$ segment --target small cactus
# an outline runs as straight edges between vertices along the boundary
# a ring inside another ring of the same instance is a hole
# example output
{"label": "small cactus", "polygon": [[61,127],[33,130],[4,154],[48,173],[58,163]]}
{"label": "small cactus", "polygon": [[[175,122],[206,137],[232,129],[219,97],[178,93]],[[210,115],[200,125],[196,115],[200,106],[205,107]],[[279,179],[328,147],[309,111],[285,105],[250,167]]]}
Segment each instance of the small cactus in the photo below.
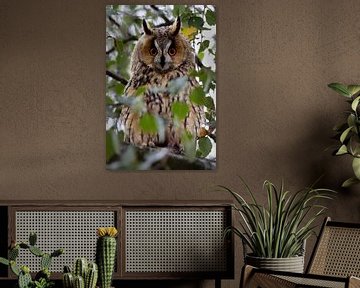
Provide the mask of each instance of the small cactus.
{"label": "small cactus", "polygon": [[64,288],[82,288],[82,285],[84,285],[83,288],[95,288],[96,286],[98,275],[98,269],[96,263],[88,262],[86,258],[77,258],[74,264],[74,270],[72,274],[71,270],[69,266],[64,266],[63,280],[63,284]]}
{"label": "small cactus", "polygon": [[45,269],[45,268],[49,269],[52,261],[52,258],[50,254],[46,253],[44,253],[41,258],[41,264],[40,262],[41,269]]}
{"label": "small cactus", "polygon": [[75,288],[85,288],[85,285],[84,280],[82,276],[77,275],[77,276],[74,277],[73,286]]}
{"label": "small cactus", "polygon": [[74,274],[77,276],[81,276],[84,280],[85,278],[86,272],[88,267],[88,263],[86,258],[78,258],[75,262],[74,270]]}
{"label": "small cactus", "polygon": [[29,236],[29,243],[31,246],[35,246],[37,241],[37,234],[33,232],[31,232]]}
{"label": "small cactus", "polygon": [[96,263],[89,263],[87,273],[86,271],[85,284],[85,288],[95,288],[96,286],[97,281],[98,277],[98,267]]}
{"label": "small cactus", "polygon": [[116,241],[117,231],[115,227],[105,227],[107,228],[102,227],[97,229],[97,235],[100,237],[97,239],[96,254],[96,259],[99,271],[99,280],[101,288],[110,288],[111,286],[112,276],[114,269],[116,254]]}

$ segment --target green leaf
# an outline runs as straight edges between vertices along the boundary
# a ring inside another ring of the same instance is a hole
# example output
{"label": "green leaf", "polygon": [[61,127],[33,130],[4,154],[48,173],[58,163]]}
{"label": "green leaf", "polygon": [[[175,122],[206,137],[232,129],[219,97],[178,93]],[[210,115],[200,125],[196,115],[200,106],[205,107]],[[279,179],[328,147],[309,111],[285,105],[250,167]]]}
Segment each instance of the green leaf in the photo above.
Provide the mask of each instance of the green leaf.
{"label": "green leaf", "polygon": [[125,86],[124,85],[120,83],[120,84],[115,85],[114,90],[115,91],[117,95],[123,95]]}
{"label": "green leaf", "polygon": [[353,111],[356,111],[357,108],[360,100],[360,96],[356,97],[352,102],[351,107]]}
{"label": "green leaf", "polygon": [[184,12],[186,8],[185,5],[174,5],[173,13],[174,17],[176,17],[181,16]]}
{"label": "green leaf", "polygon": [[144,84],[143,86],[138,87],[136,90],[135,94],[136,96],[140,96],[144,94],[147,88]]}
{"label": "green leaf", "polygon": [[184,132],[181,138],[181,142],[183,143],[184,147],[184,153],[187,158],[191,161],[195,160],[196,154],[196,142],[193,136],[190,132]]}
{"label": "green leaf", "polygon": [[199,52],[199,53],[203,51],[209,47],[210,41],[208,40],[204,40],[204,41],[200,43]]}
{"label": "green leaf", "polygon": [[110,97],[106,96],[106,103],[104,104],[109,105],[113,105],[114,103],[114,102]]}
{"label": "green leaf", "polygon": [[347,188],[353,185],[358,184],[360,183],[360,180],[357,178],[353,177],[348,179],[342,183],[342,187]]}
{"label": "green leaf", "polygon": [[353,126],[349,127],[345,130],[343,132],[340,137],[340,140],[343,144],[346,139],[349,133],[353,127],[351,127]]}
{"label": "green leaf", "polygon": [[193,89],[190,95],[190,99],[194,104],[199,105],[204,105],[206,100],[205,99],[205,93],[202,87],[197,87]]}
{"label": "green leaf", "polygon": [[176,118],[181,121],[182,120],[184,120],[187,116],[189,112],[189,108],[187,104],[184,102],[177,101],[172,104],[171,108],[174,118]]}
{"label": "green leaf", "polygon": [[338,150],[336,153],[336,155],[343,155],[348,153],[348,151],[346,145],[342,145]]}
{"label": "green leaf", "polygon": [[215,12],[209,9],[208,9],[205,15],[206,19],[206,22],[211,26],[216,25],[216,17]]}
{"label": "green leaf", "polygon": [[202,29],[204,24],[204,20],[201,17],[197,16],[193,16],[189,18],[188,22],[188,26],[193,26],[197,28],[198,29]]}
{"label": "green leaf", "polygon": [[108,130],[110,131],[106,131],[106,161],[108,162],[113,156],[118,155],[119,155],[120,147],[120,142],[115,130],[113,129]]}
{"label": "green leaf", "polygon": [[139,121],[139,125],[143,132],[151,134],[156,134],[158,130],[157,125],[157,121],[154,115],[153,115],[149,113],[145,113],[140,119]]}
{"label": "green leaf", "polygon": [[209,97],[205,97],[205,101],[204,103],[205,107],[206,107],[211,110],[214,110],[215,108],[215,106],[213,98],[208,96]]}
{"label": "green leaf", "polygon": [[353,170],[356,177],[356,178],[360,180],[360,158],[355,157],[353,160],[352,165]]}
{"label": "green leaf", "polygon": [[212,145],[211,140],[207,137],[203,137],[198,140],[199,149],[201,152],[203,157],[204,157],[208,156],[212,149]]}
{"label": "green leaf", "polygon": [[351,93],[348,91],[347,86],[340,83],[332,83],[327,86],[332,89],[341,95],[349,98],[351,97]]}
{"label": "green leaf", "polygon": [[347,86],[347,90],[348,90],[350,95],[353,96],[358,93],[360,92],[360,85],[349,85]]}
{"label": "green leaf", "polygon": [[9,265],[9,260],[2,257],[0,257],[0,263],[5,265]]}

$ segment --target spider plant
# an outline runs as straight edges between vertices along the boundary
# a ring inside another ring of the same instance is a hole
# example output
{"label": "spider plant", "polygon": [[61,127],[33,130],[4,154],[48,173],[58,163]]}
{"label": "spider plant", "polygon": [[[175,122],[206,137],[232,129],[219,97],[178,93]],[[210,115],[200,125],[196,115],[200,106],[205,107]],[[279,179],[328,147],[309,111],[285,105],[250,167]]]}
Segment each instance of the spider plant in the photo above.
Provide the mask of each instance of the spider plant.
{"label": "spider plant", "polygon": [[270,258],[286,258],[301,255],[305,241],[313,233],[316,226],[315,220],[324,213],[326,207],[318,204],[318,200],[325,199],[332,199],[331,195],[334,191],[327,189],[304,188],[295,193],[289,191],[285,191],[283,183],[279,189],[267,179],[264,183],[264,188],[267,194],[267,205],[264,206],[258,203],[248,185],[242,180],[247,192],[251,198],[251,202],[246,201],[242,196],[230,189],[224,186],[219,186],[223,189],[227,191],[235,198],[236,202],[232,207],[240,214],[240,227],[230,227],[225,230],[226,234],[232,232],[241,238],[244,244],[248,246],[252,252],[251,256]]}

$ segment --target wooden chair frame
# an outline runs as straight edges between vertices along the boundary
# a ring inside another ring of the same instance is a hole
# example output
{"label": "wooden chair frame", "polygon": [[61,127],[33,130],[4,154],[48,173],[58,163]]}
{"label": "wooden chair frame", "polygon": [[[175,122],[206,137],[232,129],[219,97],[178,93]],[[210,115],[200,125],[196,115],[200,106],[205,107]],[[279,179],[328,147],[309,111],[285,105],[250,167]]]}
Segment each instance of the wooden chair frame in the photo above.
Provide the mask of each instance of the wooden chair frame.
{"label": "wooden chair frame", "polygon": [[[325,245],[328,241],[327,231],[332,228],[346,229],[344,232],[353,230],[360,234],[360,224],[339,222],[333,222],[328,216],[325,220],[322,226],[320,234],[318,238],[305,273],[304,274],[287,272],[283,272],[261,269],[246,265],[243,268],[240,284],[240,288],[265,288],[282,287],[287,288],[294,287],[310,287],[353,288],[360,287],[360,269],[357,275],[345,275],[350,273],[343,271],[339,273],[328,271],[324,274],[320,273],[325,267],[324,265],[326,256],[323,255],[327,249]],[[351,250],[358,255],[360,252],[360,242],[358,247],[353,247],[355,251]],[[360,257],[356,264],[359,265],[360,261]],[[334,270],[337,270],[336,265],[334,265]]]}

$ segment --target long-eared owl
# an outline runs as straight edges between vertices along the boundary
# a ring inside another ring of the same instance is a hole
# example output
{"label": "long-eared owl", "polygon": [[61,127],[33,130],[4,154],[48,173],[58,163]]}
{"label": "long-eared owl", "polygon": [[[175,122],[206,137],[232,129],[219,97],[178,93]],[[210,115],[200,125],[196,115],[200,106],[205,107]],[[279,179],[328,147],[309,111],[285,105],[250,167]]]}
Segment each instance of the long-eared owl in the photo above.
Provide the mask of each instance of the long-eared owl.
{"label": "long-eared owl", "polygon": [[[150,147],[163,146],[172,148],[178,151],[182,149],[181,139],[184,133],[191,133],[193,139],[199,137],[201,129],[205,124],[205,119],[203,107],[195,104],[190,101],[190,94],[193,88],[198,86],[196,79],[189,74],[195,67],[195,56],[194,51],[189,41],[180,31],[181,25],[181,21],[179,16],[172,25],[152,28],[143,19],[143,27],[144,33],[139,39],[133,51],[131,61],[131,77],[125,89],[125,97],[142,97],[145,109],[141,111],[131,106],[123,108],[120,117],[120,121],[123,126],[125,133],[125,140],[137,146],[144,147]],[[140,120],[144,113],[148,113],[162,119],[164,124],[163,133],[146,133],[141,129]],[[173,103],[176,101],[186,103],[188,107],[188,112],[184,120],[180,123],[175,123],[172,108]],[[183,86],[175,94],[169,93],[169,83],[182,78]],[[139,87],[144,87],[140,96],[138,95]]]}

